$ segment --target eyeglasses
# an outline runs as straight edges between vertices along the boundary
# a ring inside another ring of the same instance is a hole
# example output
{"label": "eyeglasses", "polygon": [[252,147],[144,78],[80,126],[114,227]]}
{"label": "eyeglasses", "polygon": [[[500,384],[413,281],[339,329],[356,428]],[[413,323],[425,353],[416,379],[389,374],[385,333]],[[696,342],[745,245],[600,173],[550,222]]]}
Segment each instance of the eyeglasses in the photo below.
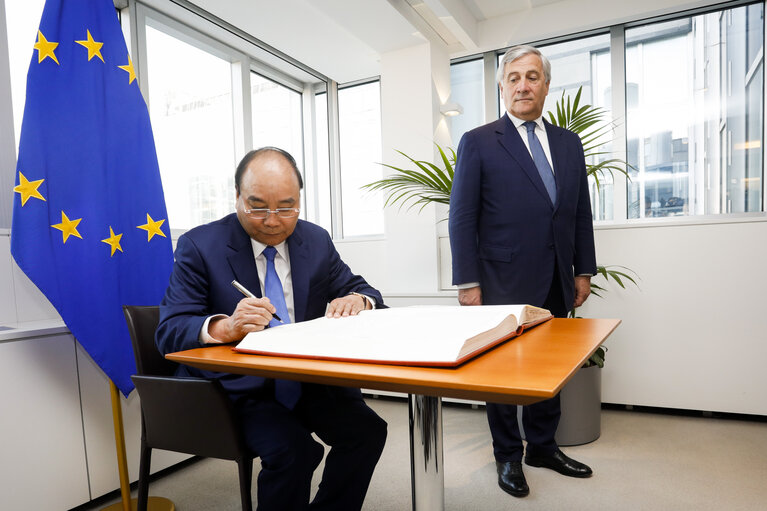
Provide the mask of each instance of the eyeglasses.
{"label": "eyeglasses", "polygon": [[269,214],[274,214],[281,218],[293,218],[299,216],[300,208],[280,208],[273,210],[266,208],[256,208],[254,209],[244,209],[243,212],[250,217],[256,219],[266,219]]}

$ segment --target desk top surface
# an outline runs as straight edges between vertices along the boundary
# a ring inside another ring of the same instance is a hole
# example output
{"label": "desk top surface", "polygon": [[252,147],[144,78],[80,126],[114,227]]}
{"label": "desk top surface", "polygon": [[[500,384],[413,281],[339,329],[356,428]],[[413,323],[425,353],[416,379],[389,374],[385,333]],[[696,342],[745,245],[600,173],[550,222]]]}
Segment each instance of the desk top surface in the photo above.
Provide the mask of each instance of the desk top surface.
{"label": "desk top surface", "polygon": [[241,354],[232,351],[232,345],[206,347],[168,354],[167,358],[176,362],[207,370],[254,375],[310,382],[425,395],[519,404],[527,404],[549,398],[555,395],[620,323],[618,319],[551,319],[455,368],[436,368],[333,361]]}

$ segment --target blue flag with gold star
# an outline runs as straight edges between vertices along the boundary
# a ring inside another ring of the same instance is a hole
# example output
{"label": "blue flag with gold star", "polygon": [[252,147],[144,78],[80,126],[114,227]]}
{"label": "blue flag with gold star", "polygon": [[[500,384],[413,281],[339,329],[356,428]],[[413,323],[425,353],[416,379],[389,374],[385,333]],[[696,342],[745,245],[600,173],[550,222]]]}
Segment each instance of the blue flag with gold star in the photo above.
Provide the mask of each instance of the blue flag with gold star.
{"label": "blue flag with gold star", "polygon": [[121,305],[158,305],[168,283],[173,261],[171,240],[158,165],[148,112],[140,90],[112,0],[47,0],[43,12],[28,73],[27,92],[18,156],[10,250],[18,265],[53,304],[76,339],[125,395],[134,388],[129,376],[135,373],[135,362]]}

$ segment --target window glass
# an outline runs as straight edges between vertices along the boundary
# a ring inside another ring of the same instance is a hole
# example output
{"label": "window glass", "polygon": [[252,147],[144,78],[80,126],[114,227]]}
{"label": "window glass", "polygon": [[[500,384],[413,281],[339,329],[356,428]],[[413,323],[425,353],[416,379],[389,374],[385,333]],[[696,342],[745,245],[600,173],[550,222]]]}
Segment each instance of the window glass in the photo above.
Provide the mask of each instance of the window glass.
{"label": "window glass", "polygon": [[150,116],[152,123],[168,213],[170,226],[175,229],[187,229],[222,217],[234,210],[234,174],[235,168],[231,66],[229,62],[153,27],[147,25],[146,32]]}
{"label": "window glass", "polygon": [[304,168],[302,117],[302,94],[254,73],[251,73],[251,94],[253,137],[253,147],[258,148],[266,146],[273,146],[286,150],[293,156],[302,172]]}
{"label": "window glass", "polygon": [[343,237],[380,234],[384,232],[383,197],[380,192],[362,191],[361,186],[382,178],[381,123],[379,81],[338,90],[342,215]]}
{"label": "window glass", "polygon": [[763,40],[763,3],[728,10],[634,28],[626,30],[627,139],[632,170],[628,188],[628,218],[642,218],[758,211],[762,210]]}
{"label": "window glass", "polygon": [[37,31],[39,26],[45,0],[5,0],[5,16],[6,20],[9,57],[12,101],[16,147],[18,146],[26,94],[26,82],[27,74],[33,53],[33,47],[37,38]]}
{"label": "window glass", "polygon": [[[610,39],[608,33],[596,36],[550,45],[541,45],[537,47],[551,63],[551,81],[547,98],[544,107],[544,119],[549,120],[548,112],[553,112],[556,118],[556,105],[563,97],[574,99],[578,89],[582,87],[580,106],[592,105],[603,109],[606,122],[610,125],[612,118]],[[613,178],[610,173],[598,175],[599,185],[593,175],[589,176],[593,215],[595,220],[610,220],[614,218],[613,195]],[[618,154],[613,154],[614,132],[609,128],[588,153],[586,160],[587,165],[593,165],[610,158],[623,158]],[[499,110],[501,115],[506,114],[502,99],[499,96]],[[503,54],[498,59],[499,66]]]}
{"label": "window glass", "polygon": [[329,156],[327,96],[325,92],[315,94],[315,144],[316,158],[315,165],[317,178],[315,186],[317,193],[312,195],[316,197],[315,218],[309,218],[332,234],[331,207],[331,191],[330,186],[331,182]]}
{"label": "window glass", "polygon": [[484,124],[483,77],[484,67],[482,59],[452,64],[450,69],[451,89],[450,100],[462,106],[463,110],[462,114],[448,118],[449,122],[452,141],[456,148],[465,132]]}

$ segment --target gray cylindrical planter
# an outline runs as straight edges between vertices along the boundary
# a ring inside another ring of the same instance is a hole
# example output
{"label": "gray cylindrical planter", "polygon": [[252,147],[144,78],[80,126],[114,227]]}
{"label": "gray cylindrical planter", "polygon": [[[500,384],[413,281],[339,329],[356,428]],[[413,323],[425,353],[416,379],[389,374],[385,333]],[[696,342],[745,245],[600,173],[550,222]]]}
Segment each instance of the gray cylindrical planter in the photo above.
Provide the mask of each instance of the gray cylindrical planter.
{"label": "gray cylindrical planter", "polygon": [[585,444],[594,441],[600,436],[601,430],[601,370],[597,365],[585,368],[581,368],[565,386],[561,392],[561,418],[555,438],[558,445],[563,446],[569,446]]}

